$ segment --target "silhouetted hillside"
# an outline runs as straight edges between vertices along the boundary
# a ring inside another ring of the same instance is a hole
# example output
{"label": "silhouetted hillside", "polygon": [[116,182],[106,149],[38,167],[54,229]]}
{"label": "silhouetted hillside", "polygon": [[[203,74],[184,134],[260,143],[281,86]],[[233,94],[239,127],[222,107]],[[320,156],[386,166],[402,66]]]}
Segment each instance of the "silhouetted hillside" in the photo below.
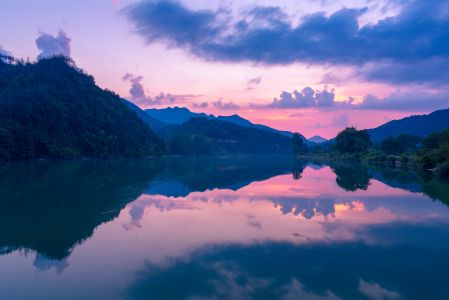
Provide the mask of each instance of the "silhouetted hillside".
{"label": "silhouetted hillside", "polygon": [[246,154],[288,153],[292,151],[292,140],[281,134],[260,129],[244,127],[228,122],[215,120],[211,120],[204,118],[194,118],[183,124],[166,128],[161,133],[167,141],[169,151],[174,154],[198,155],[217,154],[227,154],[248,153]]}
{"label": "silhouetted hillside", "polygon": [[0,159],[19,159],[47,157],[69,158],[83,156],[101,157],[108,156],[139,156],[161,154],[164,148],[162,142],[114,93],[103,90],[96,86],[93,78],[75,67],[70,59],[62,57],[47,58],[36,63],[8,62],[0,58]]}
{"label": "silhouetted hillside", "polygon": [[[144,110],[147,114],[156,119],[165,123],[165,124],[178,125],[184,123],[194,118],[205,118],[211,120],[217,120],[232,123],[243,127],[247,127],[259,129],[281,134],[288,137],[292,137],[292,132],[278,130],[265,125],[255,124],[248,120],[236,114],[231,115],[227,116],[215,116],[211,114],[199,113],[192,112],[188,109],[184,107],[167,107],[169,108],[155,109],[150,109]],[[304,138],[304,140],[307,144],[309,141]]]}
{"label": "silhouetted hillside", "polygon": [[195,113],[184,107],[168,107],[161,109],[146,109],[145,112],[152,117],[165,123],[173,125],[178,125],[186,122],[193,118],[202,117],[213,117],[207,115],[203,113]]}
{"label": "silhouetted hillside", "polygon": [[318,135],[316,135],[308,139],[309,142],[316,143],[318,144],[327,142],[328,140]]}
{"label": "silhouetted hillside", "polygon": [[449,109],[445,109],[443,110],[439,110],[427,115],[419,115],[407,117],[402,119],[389,122],[376,128],[370,129],[369,132],[372,141],[376,143],[382,141],[390,136],[395,137],[401,134],[405,134],[415,136],[424,137],[432,133],[441,131],[449,127]]}
{"label": "silhouetted hillside", "polygon": [[140,119],[148,126],[153,130],[157,131],[167,126],[168,126],[168,124],[155,118],[154,118],[141,109],[137,106],[128,100],[122,99],[123,103],[130,109],[135,112]]}

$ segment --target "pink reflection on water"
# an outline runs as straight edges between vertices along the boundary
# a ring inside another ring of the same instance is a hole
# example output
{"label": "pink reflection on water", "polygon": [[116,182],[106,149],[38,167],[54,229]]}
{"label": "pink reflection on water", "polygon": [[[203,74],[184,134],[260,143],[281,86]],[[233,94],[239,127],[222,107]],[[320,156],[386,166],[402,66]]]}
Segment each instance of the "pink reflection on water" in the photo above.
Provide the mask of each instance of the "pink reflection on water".
{"label": "pink reflection on water", "polygon": [[368,189],[351,192],[345,191],[336,184],[336,176],[329,167],[316,168],[306,167],[300,180],[294,180],[291,174],[278,176],[259,182],[254,182],[236,191],[224,189],[217,189],[191,193],[186,197],[173,198],[161,195],[143,195],[124,209],[119,218],[123,228],[127,230],[143,230],[146,237],[174,255],[207,244],[240,243],[250,243],[260,241],[288,241],[296,243],[307,243],[321,241],[336,241],[362,239],[369,241],[371,237],[361,235],[360,231],[364,226],[397,222],[423,222],[432,219],[447,219],[447,212],[435,209],[423,195],[411,193],[397,188],[392,188],[372,178]]}

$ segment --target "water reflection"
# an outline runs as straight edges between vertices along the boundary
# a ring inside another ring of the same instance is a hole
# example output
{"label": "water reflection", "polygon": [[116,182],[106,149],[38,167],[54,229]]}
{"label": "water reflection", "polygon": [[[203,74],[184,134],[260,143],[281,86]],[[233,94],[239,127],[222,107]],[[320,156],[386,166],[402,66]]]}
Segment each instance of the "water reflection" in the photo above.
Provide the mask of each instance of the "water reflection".
{"label": "water reflection", "polygon": [[356,165],[308,163],[287,158],[241,158],[171,158],[159,160],[89,161],[62,163],[43,162],[5,165],[0,168],[0,297],[11,299],[188,299],[232,298],[240,299],[442,299],[449,293],[444,274],[449,268],[449,210],[446,206],[449,190],[446,182],[401,171],[394,172]]}
{"label": "water reflection", "polygon": [[351,164],[338,163],[336,164],[332,164],[332,171],[337,175],[336,182],[340,187],[348,191],[352,192],[358,190],[367,190],[370,183],[371,176],[367,167],[363,165]]}
{"label": "water reflection", "polygon": [[143,193],[148,184],[160,169],[160,164],[116,161],[86,161],[84,162],[57,163],[45,162],[9,164],[0,168],[0,247],[8,252],[22,248],[35,250],[40,254],[53,259],[62,259],[67,256],[74,245],[91,236],[95,228],[102,223],[110,221],[119,215],[120,210]]}

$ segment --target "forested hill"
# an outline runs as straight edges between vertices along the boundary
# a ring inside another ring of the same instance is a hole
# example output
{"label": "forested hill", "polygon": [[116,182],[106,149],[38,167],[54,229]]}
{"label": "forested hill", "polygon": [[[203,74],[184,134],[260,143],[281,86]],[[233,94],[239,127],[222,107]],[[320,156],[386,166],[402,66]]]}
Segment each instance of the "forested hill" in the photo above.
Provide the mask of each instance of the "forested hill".
{"label": "forested hill", "polygon": [[168,149],[172,154],[191,155],[230,154],[281,154],[290,153],[293,151],[291,138],[285,136],[279,133],[253,128],[241,126],[228,122],[203,118],[194,118],[182,124],[163,129],[160,133],[166,139]]}
{"label": "forested hill", "polygon": [[370,129],[368,130],[372,141],[376,143],[384,140],[389,137],[396,137],[401,134],[406,134],[412,136],[424,137],[430,134],[444,130],[449,128],[449,109],[445,109],[441,110],[438,110],[426,115],[416,115],[397,120],[391,121],[376,128]]}
{"label": "forested hill", "polygon": [[43,59],[35,63],[20,62],[4,57],[0,57],[0,159],[21,159],[47,157],[68,158],[84,156],[94,157],[115,156],[137,156],[156,155],[164,152],[163,142],[139,119],[137,115],[124,104],[118,96],[111,92],[103,90],[96,86],[93,78],[75,67],[70,59],[63,57]]}

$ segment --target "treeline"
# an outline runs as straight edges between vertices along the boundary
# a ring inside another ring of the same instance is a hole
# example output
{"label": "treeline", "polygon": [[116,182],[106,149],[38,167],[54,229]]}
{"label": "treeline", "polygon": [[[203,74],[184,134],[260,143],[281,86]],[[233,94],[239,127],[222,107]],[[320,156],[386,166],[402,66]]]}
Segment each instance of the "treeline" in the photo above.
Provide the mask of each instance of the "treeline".
{"label": "treeline", "polygon": [[16,60],[10,57],[0,56],[0,160],[11,160],[47,157],[58,158],[121,156],[134,156],[157,155],[165,152],[163,142],[131,111],[124,105],[116,94],[99,88],[92,77],[77,68],[71,59],[64,57],[55,57],[32,63]]}
{"label": "treeline", "polygon": [[336,137],[334,141],[309,147],[302,142],[298,138],[294,139],[293,147],[296,153],[301,155],[306,153],[317,154],[327,154],[331,157],[337,158],[347,158],[361,160],[376,164],[380,164],[397,167],[412,166],[425,171],[430,171],[439,176],[449,177],[449,129],[439,132],[431,134],[424,138],[402,134],[395,137],[391,136],[379,143],[372,143],[368,130],[358,130],[353,127],[348,127],[339,133]]}

